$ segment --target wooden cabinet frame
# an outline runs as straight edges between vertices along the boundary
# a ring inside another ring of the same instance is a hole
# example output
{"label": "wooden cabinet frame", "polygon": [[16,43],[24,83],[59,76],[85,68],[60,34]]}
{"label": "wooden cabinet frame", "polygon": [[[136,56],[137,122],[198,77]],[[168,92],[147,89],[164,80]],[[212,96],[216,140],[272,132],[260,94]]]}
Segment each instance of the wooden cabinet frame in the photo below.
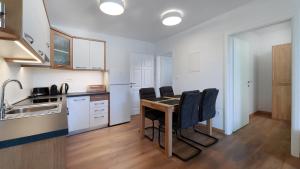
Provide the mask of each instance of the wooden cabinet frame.
{"label": "wooden cabinet frame", "polygon": [[[60,31],[53,29],[51,29],[50,42],[50,59],[51,67],[55,69],[73,69],[73,40],[72,36],[70,36]],[[69,56],[70,64],[68,65],[55,64],[54,59],[54,36],[57,35],[58,35],[69,40],[70,40]]]}

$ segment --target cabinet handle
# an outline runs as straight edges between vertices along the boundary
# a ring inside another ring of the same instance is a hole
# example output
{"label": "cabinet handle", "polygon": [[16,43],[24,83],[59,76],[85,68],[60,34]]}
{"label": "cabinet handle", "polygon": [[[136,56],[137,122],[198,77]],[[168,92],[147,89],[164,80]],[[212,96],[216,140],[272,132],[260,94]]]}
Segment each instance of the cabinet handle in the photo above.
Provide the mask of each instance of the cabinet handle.
{"label": "cabinet handle", "polygon": [[40,50],[39,49],[38,53],[41,57],[42,56],[45,54]]}
{"label": "cabinet handle", "polygon": [[103,116],[99,116],[101,117],[94,117],[94,119],[103,118],[105,117]]}
{"label": "cabinet handle", "polygon": [[95,112],[98,112],[105,111],[105,109],[101,109],[99,110],[95,110]]}
{"label": "cabinet handle", "polygon": [[50,61],[48,56],[45,54],[44,57],[45,61],[48,62]]}
{"label": "cabinet handle", "polygon": [[85,101],[87,99],[74,99],[75,102],[80,101]]}
{"label": "cabinet handle", "polygon": [[76,66],[77,69],[87,69],[87,67],[80,67]]}
{"label": "cabinet handle", "polygon": [[35,43],[34,42],[34,38],[33,40],[32,36],[28,35],[30,34],[24,33],[24,35],[27,41],[31,44]]}

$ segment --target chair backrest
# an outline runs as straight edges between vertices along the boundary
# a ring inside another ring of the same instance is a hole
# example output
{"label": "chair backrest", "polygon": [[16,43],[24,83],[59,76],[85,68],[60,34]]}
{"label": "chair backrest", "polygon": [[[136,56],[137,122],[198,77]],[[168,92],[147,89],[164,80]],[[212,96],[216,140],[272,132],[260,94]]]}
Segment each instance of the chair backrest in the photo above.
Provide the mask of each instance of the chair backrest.
{"label": "chair backrest", "polygon": [[139,91],[140,99],[151,99],[156,98],[156,96],[155,89],[153,88],[141,88]]}
{"label": "chair backrest", "polygon": [[198,113],[199,111],[199,106],[200,92],[194,91],[190,91],[188,92],[183,92],[180,99],[179,109],[178,120],[178,128],[188,128],[193,126],[198,123],[199,119]]}
{"label": "chair backrest", "polygon": [[218,89],[212,88],[210,89],[205,89],[203,92],[202,97],[199,103],[199,120],[200,122],[211,119],[211,118],[215,117],[216,111],[216,102],[219,91]]}
{"label": "chair backrest", "polygon": [[160,89],[160,93],[161,97],[173,97],[174,95],[173,89],[172,86],[163,86],[165,87],[160,87],[159,91]]}

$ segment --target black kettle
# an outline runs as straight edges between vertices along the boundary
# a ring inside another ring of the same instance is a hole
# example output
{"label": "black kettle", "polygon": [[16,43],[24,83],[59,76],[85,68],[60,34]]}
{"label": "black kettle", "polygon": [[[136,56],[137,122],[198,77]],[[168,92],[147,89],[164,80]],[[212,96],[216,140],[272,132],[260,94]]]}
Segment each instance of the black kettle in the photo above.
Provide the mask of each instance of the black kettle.
{"label": "black kettle", "polygon": [[55,96],[59,94],[58,91],[57,86],[56,85],[52,85],[50,88],[50,94],[51,96]]}
{"label": "black kettle", "polygon": [[60,88],[60,94],[67,94],[68,93],[69,87],[68,83],[63,83]]}

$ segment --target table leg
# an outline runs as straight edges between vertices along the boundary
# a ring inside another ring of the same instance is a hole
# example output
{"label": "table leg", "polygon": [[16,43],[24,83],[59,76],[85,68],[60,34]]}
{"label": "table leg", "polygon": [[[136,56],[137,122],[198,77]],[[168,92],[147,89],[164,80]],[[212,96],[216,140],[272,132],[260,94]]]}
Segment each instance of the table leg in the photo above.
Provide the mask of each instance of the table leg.
{"label": "table leg", "polygon": [[165,144],[164,142],[165,146],[165,154],[168,156],[166,157],[171,157],[172,155],[172,119],[173,111],[169,109],[165,112],[165,140],[164,138]]}
{"label": "table leg", "polygon": [[207,130],[209,135],[212,136],[212,119],[208,119],[210,120],[207,120]]}
{"label": "table leg", "polygon": [[145,130],[145,108],[141,103],[140,106],[140,134],[141,138],[144,138]]}

